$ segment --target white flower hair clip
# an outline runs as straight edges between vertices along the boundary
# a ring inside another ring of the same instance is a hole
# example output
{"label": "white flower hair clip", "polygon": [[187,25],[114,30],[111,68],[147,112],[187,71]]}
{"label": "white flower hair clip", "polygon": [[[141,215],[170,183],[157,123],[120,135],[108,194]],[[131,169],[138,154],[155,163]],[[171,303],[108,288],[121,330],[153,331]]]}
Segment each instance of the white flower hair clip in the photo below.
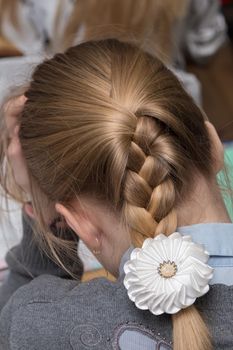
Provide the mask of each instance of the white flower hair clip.
{"label": "white flower hair clip", "polygon": [[213,276],[213,269],[206,264],[210,255],[204,250],[203,246],[192,241],[191,236],[186,235],[182,236],[179,232],[175,232],[168,236],[161,234],[153,238],[149,238],[144,241],[142,248],[137,248],[132,251],[129,261],[125,262],[124,269],[125,273],[124,284],[128,292],[129,297],[139,309],[145,310],[149,309],[153,314],[158,315],[165,313],[173,314],[191,305],[195,302],[196,298],[205,295],[209,290],[209,282]]}

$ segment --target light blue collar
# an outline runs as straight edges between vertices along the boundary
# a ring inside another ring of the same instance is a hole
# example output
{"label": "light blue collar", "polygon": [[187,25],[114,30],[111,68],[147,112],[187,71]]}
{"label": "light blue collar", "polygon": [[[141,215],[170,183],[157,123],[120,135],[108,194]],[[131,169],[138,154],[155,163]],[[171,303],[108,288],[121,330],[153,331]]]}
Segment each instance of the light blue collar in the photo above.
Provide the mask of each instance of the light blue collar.
{"label": "light blue collar", "polygon": [[[177,228],[177,231],[184,235],[190,235],[195,243],[203,244],[211,257],[229,257],[233,258],[233,223],[208,223],[206,224],[199,224]],[[132,245],[124,254],[122,257],[119,269],[119,275],[121,276],[124,272],[123,268],[126,261],[129,260],[131,252],[134,248]]]}
{"label": "light blue collar", "polygon": [[200,244],[204,245],[210,256],[218,256],[233,257],[233,223],[209,223],[207,224],[198,224],[190,226],[186,226],[178,228],[178,232],[179,232],[183,235],[190,235],[193,241]]}

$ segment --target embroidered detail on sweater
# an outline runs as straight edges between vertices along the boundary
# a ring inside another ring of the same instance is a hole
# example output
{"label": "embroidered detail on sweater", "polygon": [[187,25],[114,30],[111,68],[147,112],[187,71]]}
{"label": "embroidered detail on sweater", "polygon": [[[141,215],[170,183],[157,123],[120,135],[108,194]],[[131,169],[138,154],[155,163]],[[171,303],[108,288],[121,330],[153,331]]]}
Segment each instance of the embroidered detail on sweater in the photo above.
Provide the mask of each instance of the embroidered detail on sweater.
{"label": "embroidered detail on sweater", "polygon": [[152,350],[172,350],[171,341],[170,343],[158,333],[157,334],[153,331],[142,326],[142,325],[134,323],[125,323],[127,324],[122,324],[116,328],[114,334],[114,338],[112,344],[114,350],[127,350],[131,349],[138,350],[145,350],[143,349]]}
{"label": "embroidered detail on sweater", "polygon": [[98,345],[102,340],[102,336],[100,332],[95,326],[86,324],[82,324],[77,326],[72,329],[70,336],[70,344],[74,350],[78,350],[80,347],[80,345],[83,345],[87,347],[92,347]]}

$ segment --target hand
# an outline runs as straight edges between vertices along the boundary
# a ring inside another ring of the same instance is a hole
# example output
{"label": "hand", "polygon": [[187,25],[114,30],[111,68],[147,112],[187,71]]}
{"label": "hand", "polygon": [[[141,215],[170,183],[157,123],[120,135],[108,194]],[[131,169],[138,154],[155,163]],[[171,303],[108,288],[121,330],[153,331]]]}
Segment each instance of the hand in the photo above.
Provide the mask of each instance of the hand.
{"label": "hand", "polygon": [[[15,182],[26,195],[26,197],[31,197],[30,183],[26,161],[23,154],[19,138],[20,121],[19,118],[22,111],[27,100],[25,96],[20,96],[9,101],[4,107],[4,117],[8,136],[9,142],[7,150],[7,157],[11,166]],[[57,212],[56,214],[54,203],[51,203],[50,206],[48,204],[46,221],[58,229],[60,228],[64,228],[64,222],[57,220]],[[26,202],[23,207],[28,216],[35,219],[33,207],[30,202]]]}
{"label": "hand", "polygon": [[[23,155],[19,138],[18,134],[20,126],[19,123],[19,117],[24,107],[26,100],[25,96],[21,96],[10,100],[4,107],[4,116],[9,142],[6,154],[12,169],[15,182],[23,191],[27,195],[25,196],[30,196],[30,185],[27,167],[25,159]],[[33,209],[30,203],[26,203],[24,206],[24,210],[30,217],[34,217]]]}
{"label": "hand", "polygon": [[19,124],[19,116],[23,109],[26,99],[24,96],[20,96],[9,101],[4,107],[4,116],[9,142],[7,150],[7,157],[11,166],[16,184],[22,189],[25,194],[30,195],[30,189],[28,173],[26,163],[22,151],[18,134],[20,125]]}

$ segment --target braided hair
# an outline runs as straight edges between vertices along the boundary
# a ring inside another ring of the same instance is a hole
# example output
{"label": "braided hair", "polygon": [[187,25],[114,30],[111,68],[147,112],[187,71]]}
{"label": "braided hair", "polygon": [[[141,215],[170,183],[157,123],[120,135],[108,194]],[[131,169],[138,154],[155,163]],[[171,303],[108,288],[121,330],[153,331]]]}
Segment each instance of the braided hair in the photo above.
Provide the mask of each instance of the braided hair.
{"label": "braided hair", "polygon": [[[107,203],[113,208],[118,211],[130,233],[134,246],[141,246],[145,239],[161,233],[168,235],[175,231],[177,226],[176,208],[195,184],[195,174],[200,174],[208,178],[212,172],[211,149],[203,114],[168,68],[163,65],[160,60],[144,52],[132,45],[109,38],[108,40],[88,42],[69,49],[66,53],[57,55],[38,66],[33,75],[31,84],[26,94],[28,99],[21,120],[20,139],[30,174],[36,185],[52,202],[69,203],[77,195],[87,194]],[[193,305],[174,316],[174,350],[211,350],[211,344],[207,327]],[[44,233],[44,241],[54,239]],[[39,207],[41,203],[35,203],[35,208]]]}

